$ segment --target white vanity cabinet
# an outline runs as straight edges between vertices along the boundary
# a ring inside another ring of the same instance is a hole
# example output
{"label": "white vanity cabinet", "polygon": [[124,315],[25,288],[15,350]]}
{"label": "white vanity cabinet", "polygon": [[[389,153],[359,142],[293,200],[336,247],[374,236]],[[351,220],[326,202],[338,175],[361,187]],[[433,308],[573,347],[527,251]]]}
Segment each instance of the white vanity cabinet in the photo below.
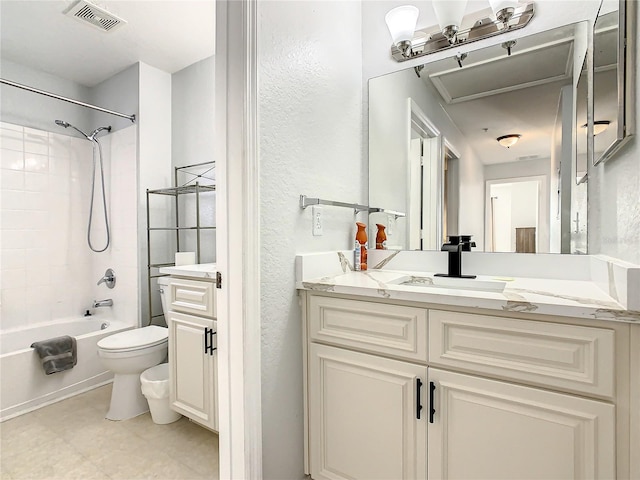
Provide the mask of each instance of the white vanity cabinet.
{"label": "white vanity cabinet", "polygon": [[217,325],[215,319],[215,285],[212,281],[177,278],[172,277],[169,283],[168,301],[170,309],[167,315],[167,322],[169,330],[170,400],[171,408],[200,424],[213,430],[218,430],[217,406]]}
{"label": "white vanity cabinet", "polygon": [[615,329],[506,317],[444,311],[408,304],[385,302],[313,292],[302,292],[304,310],[305,352],[306,471],[314,479],[524,479],[616,479],[616,462],[626,462],[624,439],[624,415],[616,417],[616,374]]}

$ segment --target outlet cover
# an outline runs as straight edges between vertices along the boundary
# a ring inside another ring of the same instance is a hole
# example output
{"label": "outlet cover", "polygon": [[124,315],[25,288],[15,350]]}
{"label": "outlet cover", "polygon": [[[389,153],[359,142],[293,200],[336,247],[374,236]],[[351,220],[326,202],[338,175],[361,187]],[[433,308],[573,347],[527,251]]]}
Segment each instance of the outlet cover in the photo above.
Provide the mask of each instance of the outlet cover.
{"label": "outlet cover", "polygon": [[312,232],[314,236],[323,236],[323,222],[322,207],[318,206],[312,206]]}

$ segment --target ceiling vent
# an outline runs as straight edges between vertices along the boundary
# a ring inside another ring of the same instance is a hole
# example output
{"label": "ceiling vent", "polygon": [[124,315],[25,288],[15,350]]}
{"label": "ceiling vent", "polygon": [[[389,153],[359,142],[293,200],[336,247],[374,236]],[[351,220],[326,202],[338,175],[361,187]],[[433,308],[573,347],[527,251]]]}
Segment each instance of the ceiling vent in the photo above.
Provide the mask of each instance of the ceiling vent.
{"label": "ceiling vent", "polygon": [[84,23],[92,26],[103,31],[110,32],[115,30],[128,22],[116,16],[104,9],[85,0],[79,0],[63,13],[67,16],[72,17]]}

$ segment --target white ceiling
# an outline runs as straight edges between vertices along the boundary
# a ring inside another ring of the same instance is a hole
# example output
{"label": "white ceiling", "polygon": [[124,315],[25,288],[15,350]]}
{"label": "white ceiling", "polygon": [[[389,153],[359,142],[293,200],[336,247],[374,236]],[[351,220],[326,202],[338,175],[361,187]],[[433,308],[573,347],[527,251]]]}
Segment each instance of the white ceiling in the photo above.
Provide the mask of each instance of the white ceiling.
{"label": "white ceiling", "polygon": [[111,32],[104,32],[62,13],[76,1],[66,0],[1,0],[0,5],[0,55],[4,59],[27,66],[91,87],[138,62],[143,62],[169,73],[173,73],[214,54],[215,26],[215,0],[101,0],[93,3],[126,20],[127,24]]}
{"label": "white ceiling", "polygon": [[[428,84],[432,84],[444,99],[443,106],[483,164],[494,164],[518,161],[549,158],[561,87],[572,83],[573,57],[573,26],[521,38],[513,48],[511,56],[499,45],[472,52],[463,62],[463,69],[451,58],[427,64],[420,77]],[[521,134],[521,139],[517,144],[508,149],[498,145],[496,138],[508,134]]]}

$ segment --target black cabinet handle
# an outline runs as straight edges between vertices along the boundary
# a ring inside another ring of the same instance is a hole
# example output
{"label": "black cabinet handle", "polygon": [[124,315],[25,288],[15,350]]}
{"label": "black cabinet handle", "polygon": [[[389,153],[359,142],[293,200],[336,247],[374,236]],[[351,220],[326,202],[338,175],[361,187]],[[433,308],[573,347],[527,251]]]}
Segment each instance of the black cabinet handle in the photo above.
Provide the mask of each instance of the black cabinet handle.
{"label": "black cabinet handle", "polygon": [[422,382],[420,378],[416,378],[416,413],[417,419],[421,419],[421,411],[423,407],[422,408],[421,401],[421,388],[423,383]]}
{"label": "black cabinet handle", "polygon": [[213,352],[218,348],[213,346],[213,335],[217,335],[217,332],[210,328],[206,327],[204,332],[204,350],[205,354],[213,355]]}
{"label": "black cabinet handle", "polygon": [[430,398],[429,402],[430,404],[429,423],[434,423],[434,415],[436,411],[434,407],[435,394],[436,387],[434,382],[430,382]]}
{"label": "black cabinet handle", "polygon": [[[213,351],[216,350],[217,350],[217,346],[213,348],[213,335],[217,335],[217,331],[213,331],[213,329],[209,329],[210,341],[209,339],[210,349],[210,354],[213,355]],[[216,346],[217,344],[217,342],[216,341]]]}
{"label": "black cabinet handle", "polygon": [[210,329],[207,327],[205,327],[204,336],[204,353],[207,354],[209,353],[210,343],[211,338],[209,333]]}

